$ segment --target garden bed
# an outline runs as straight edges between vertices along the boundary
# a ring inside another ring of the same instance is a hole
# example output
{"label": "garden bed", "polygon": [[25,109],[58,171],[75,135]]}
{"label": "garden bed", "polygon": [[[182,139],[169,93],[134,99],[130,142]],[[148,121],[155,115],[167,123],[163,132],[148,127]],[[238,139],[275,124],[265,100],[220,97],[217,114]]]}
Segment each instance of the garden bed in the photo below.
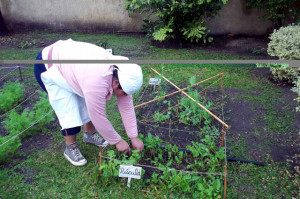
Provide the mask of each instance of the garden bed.
{"label": "garden bed", "polygon": [[[186,89],[188,94],[192,95],[195,102],[188,98],[183,96],[180,92],[170,95],[167,93],[172,93],[178,90],[166,82],[156,88],[149,86],[143,90],[139,100],[140,104],[136,106],[136,111],[140,136],[145,145],[145,150],[140,154],[133,153],[131,157],[120,155],[116,155],[113,151],[109,151],[103,155],[105,159],[100,168],[101,174],[100,181],[105,184],[113,183],[115,181],[122,182],[116,179],[112,181],[111,177],[117,177],[118,166],[121,164],[134,164],[143,168],[143,176],[141,182],[138,182],[139,186],[155,186],[163,192],[178,194],[187,194],[184,196],[196,198],[200,197],[205,198],[210,198],[221,197],[224,191],[226,182],[225,178],[227,165],[226,156],[226,144],[224,140],[225,132],[225,126],[214,119],[207,111],[202,109],[196,102],[200,102],[210,111],[214,111],[215,117],[217,116],[224,118],[222,109],[223,103],[222,91],[223,85],[223,77],[221,73],[217,80],[192,87],[196,84],[195,77],[190,77],[190,88]],[[182,88],[186,87],[187,83],[182,83]],[[154,98],[158,98],[155,102],[150,102]],[[213,85],[219,81],[219,86]]]}

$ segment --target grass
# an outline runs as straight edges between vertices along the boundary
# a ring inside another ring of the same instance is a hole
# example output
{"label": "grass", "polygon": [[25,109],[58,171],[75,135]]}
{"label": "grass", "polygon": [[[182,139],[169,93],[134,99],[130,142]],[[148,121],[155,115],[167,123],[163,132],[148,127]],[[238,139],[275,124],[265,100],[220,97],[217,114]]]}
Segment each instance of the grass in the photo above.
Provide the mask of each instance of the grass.
{"label": "grass", "polygon": [[[188,81],[191,76],[195,75],[198,81],[202,80],[222,72],[224,73],[224,90],[234,88],[240,90],[243,95],[237,95],[233,100],[237,102],[242,99],[253,105],[252,109],[255,113],[257,105],[263,106],[262,114],[252,122],[257,125],[264,120],[266,125],[262,128],[254,128],[252,132],[245,134],[241,132],[240,136],[231,136],[231,129],[227,131],[228,156],[245,159],[256,160],[254,153],[258,148],[262,153],[262,160],[267,163],[265,167],[233,162],[228,162],[228,177],[227,198],[296,198],[299,190],[297,186],[299,179],[286,161],[276,162],[272,161],[270,146],[279,144],[290,145],[297,144],[296,140],[291,139],[288,135],[297,134],[297,129],[292,125],[296,119],[293,107],[283,101],[284,97],[281,90],[273,85],[265,78],[253,76],[254,67],[250,64],[245,67],[231,67],[225,64],[220,65],[212,64],[201,65],[197,64],[191,64],[147,65],[142,65],[145,79],[144,86],[151,75],[150,67],[153,67],[171,80],[178,84]],[[116,184],[106,187],[101,186],[98,182],[98,148],[93,146],[82,143],[82,134],[78,139],[82,153],[89,162],[85,167],[72,167],[63,156],[64,144],[58,127],[48,133],[53,139],[51,145],[45,149],[29,155],[23,160],[13,158],[9,161],[11,166],[0,165],[0,198],[128,198],[180,198],[184,197],[161,191],[152,187],[137,187],[127,188],[125,184]],[[41,42],[50,43],[60,39],[72,38],[80,41],[95,42],[99,40],[107,41],[116,54],[125,55],[135,59],[247,59],[233,55],[211,54],[202,49],[162,49],[150,46],[150,41],[142,36],[128,36],[112,34],[53,33],[48,32],[35,32],[22,35],[22,41],[30,41],[36,38],[37,44]],[[32,60],[42,48],[34,46],[27,49],[21,49],[17,46],[21,43],[16,42],[15,47],[1,49],[1,60]],[[121,121],[120,115],[116,108],[116,100],[114,96],[108,103],[107,110],[108,118],[117,131],[126,137]],[[24,83],[28,88],[36,86],[31,68],[23,72],[26,79]],[[262,139],[258,146],[249,147],[248,138],[252,135]],[[228,109],[225,114],[226,118],[231,117],[232,110]],[[136,103],[142,89],[134,97]],[[11,74],[17,76],[18,72]],[[257,90],[260,94],[255,94]]]}

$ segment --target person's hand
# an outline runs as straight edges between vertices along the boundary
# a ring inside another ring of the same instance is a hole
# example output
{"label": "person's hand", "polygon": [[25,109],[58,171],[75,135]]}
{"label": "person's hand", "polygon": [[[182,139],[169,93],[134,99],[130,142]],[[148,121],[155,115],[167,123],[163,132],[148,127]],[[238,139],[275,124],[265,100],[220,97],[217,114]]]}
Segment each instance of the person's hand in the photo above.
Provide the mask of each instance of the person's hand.
{"label": "person's hand", "polygon": [[131,152],[131,150],[127,142],[122,139],[121,138],[121,142],[120,140],[116,145],[117,150],[120,152],[127,154],[127,153],[130,154]]}
{"label": "person's hand", "polygon": [[131,138],[131,142],[134,149],[139,149],[139,153],[144,149],[144,145],[142,141],[136,137],[135,138]]}

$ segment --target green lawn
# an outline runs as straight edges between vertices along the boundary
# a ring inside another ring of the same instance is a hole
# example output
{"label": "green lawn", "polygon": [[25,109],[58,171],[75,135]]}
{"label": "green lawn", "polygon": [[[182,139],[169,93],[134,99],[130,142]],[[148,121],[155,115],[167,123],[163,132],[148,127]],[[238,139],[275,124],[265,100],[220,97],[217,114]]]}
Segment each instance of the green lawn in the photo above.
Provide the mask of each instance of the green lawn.
{"label": "green lawn", "polygon": [[[236,106],[248,105],[254,115],[251,119],[252,127],[249,132],[235,130],[231,125],[234,119],[238,119],[235,115],[235,107],[225,108],[225,121],[231,126],[227,131],[227,156],[257,161],[265,162],[267,166],[260,166],[235,162],[228,162],[228,177],[227,198],[297,198],[299,191],[299,178],[288,160],[275,161],[273,156],[276,151],[272,150],[273,146],[300,146],[296,139],[299,131],[294,124],[297,118],[294,105],[290,102],[286,92],[281,88],[271,83],[267,77],[255,75],[256,67],[232,67],[225,65],[208,64],[204,65],[190,64],[172,64],[168,65],[156,64],[142,65],[144,76],[144,86],[146,86],[148,79],[151,75],[151,68],[154,68],[177,84],[188,83],[190,77],[195,76],[200,81],[219,73],[224,72],[224,85],[225,97],[232,102],[237,102]],[[153,186],[134,186],[127,188],[125,183],[112,183],[112,185],[104,186],[99,182],[98,169],[98,147],[84,144],[81,133],[78,139],[81,151],[88,161],[87,165],[83,167],[73,167],[63,156],[64,145],[59,126],[50,128],[48,134],[53,140],[47,148],[30,154],[21,159],[22,153],[0,165],[0,198],[190,198],[180,192],[172,193]],[[27,49],[19,49],[20,42],[36,40],[38,46],[40,42],[51,43],[59,39],[73,38],[75,40],[85,41],[93,43],[99,40],[107,41],[110,48],[114,48],[114,53],[128,56],[133,59],[241,59],[248,59],[248,57],[239,57],[235,55],[211,54],[200,48],[190,49],[162,49],[151,46],[149,40],[140,35],[128,36],[101,34],[31,32],[23,35],[9,48],[1,49],[1,60],[32,60],[42,48],[33,46]],[[108,117],[115,129],[126,138],[121,122],[120,114],[116,109],[116,101],[113,97],[108,103],[107,110]],[[32,65],[27,65],[31,68],[23,72],[26,77],[25,87],[36,87],[32,71]],[[254,146],[249,140],[254,137],[258,140]],[[134,96],[135,104],[143,89]],[[258,107],[264,107],[260,112],[256,111]],[[234,96],[231,91],[239,91]],[[18,76],[17,71],[11,76]],[[0,77],[4,75],[0,70]],[[108,149],[115,149],[111,145]]]}

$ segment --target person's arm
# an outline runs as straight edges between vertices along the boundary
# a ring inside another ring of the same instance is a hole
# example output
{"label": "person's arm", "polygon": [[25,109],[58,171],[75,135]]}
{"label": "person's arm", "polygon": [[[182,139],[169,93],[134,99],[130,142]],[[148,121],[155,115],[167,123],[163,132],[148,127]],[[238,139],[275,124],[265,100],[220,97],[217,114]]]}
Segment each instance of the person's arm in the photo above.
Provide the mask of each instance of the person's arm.
{"label": "person's arm", "polygon": [[105,88],[103,88],[96,92],[90,92],[84,93],[84,95],[88,111],[90,118],[94,125],[97,130],[107,142],[111,145],[113,145],[121,141],[122,139],[118,133],[115,130],[106,116],[106,96],[107,92],[104,92]]}
{"label": "person's arm", "polygon": [[109,121],[106,116],[106,97],[107,93],[100,92],[106,89],[99,89],[98,92],[86,92],[85,94],[85,98],[87,107],[90,117],[90,118],[93,123],[95,127],[104,139],[111,145],[116,145],[117,150],[124,153],[130,153],[131,151],[129,146],[127,142],[122,139],[119,134],[115,131],[113,127]]}
{"label": "person's arm", "polygon": [[134,149],[139,149],[141,152],[144,148],[144,145],[142,141],[139,139],[138,138],[138,133],[137,126],[136,117],[134,109],[132,95],[128,95],[126,96],[118,96],[117,99],[118,102],[118,106],[122,119],[126,132],[128,136],[131,140],[132,145]]}

